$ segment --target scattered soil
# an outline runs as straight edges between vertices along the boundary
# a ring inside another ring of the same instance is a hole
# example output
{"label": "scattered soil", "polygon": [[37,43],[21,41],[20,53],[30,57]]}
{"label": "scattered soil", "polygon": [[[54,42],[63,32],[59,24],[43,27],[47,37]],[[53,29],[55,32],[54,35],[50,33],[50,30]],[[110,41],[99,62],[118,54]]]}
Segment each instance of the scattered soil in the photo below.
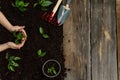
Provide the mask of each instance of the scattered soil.
{"label": "scattered soil", "polygon": [[[24,46],[24,47],[19,50],[14,50],[10,49],[2,52],[0,54],[0,79],[3,80],[64,80],[65,75],[65,70],[64,62],[65,60],[63,54],[63,26],[56,26],[40,18],[40,17],[44,12],[40,10],[40,8],[39,6],[35,8],[32,7],[33,5],[37,0],[25,0],[26,2],[30,2],[30,4],[27,9],[28,10],[22,13],[17,8],[13,8],[11,5],[12,1],[14,4],[15,0],[0,0],[0,9],[11,23],[14,25],[22,25],[26,26],[25,29],[28,36],[27,40]],[[43,65],[45,61],[49,60],[50,59],[54,59],[58,61],[61,65],[62,70],[61,71],[60,75],[55,78],[50,79],[43,75],[42,70],[42,65]],[[9,71],[7,67],[8,63],[8,62],[5,58],[5,54],[8,52],[10,56],[18,56],[22,58],[19,62],[18,60],[19,65],[20,65],[19,67],[14,70],[16,70],[15,72]],[[0,44],[13,40],[13,35],[1,25],[0,26]],[[47,33],[48,34],[50,38],[46,39],[43,38],[39,32],[39,28],[41,25],[44,29],[45,33]],[[37,52],[40,48],[41,49],[47,53],[45,57],[41,58],[37,56]],[[49,7],[47,12],[50,13],[54,6],[57,0],[50,0],[54,3]]]}

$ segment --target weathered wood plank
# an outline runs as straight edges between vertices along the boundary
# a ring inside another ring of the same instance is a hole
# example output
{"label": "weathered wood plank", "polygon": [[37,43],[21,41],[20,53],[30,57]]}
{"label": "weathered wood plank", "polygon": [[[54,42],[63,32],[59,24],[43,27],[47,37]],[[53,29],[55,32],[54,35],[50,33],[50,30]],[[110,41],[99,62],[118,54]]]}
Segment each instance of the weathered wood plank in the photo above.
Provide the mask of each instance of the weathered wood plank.
{"label": "weathered wood plank", "polygon": [[118,44],[118,68],[119,76],[119,80],[120,80],[120,0],[116,0],[116,4],[117,16],[117,32]]}
{"label": "weathered wood plank", "polygon": [[66,22],[63,29],[64,37],[64,49],[65,59],[66,57],[65,65],[66,67],[71,69],[71,71],[67,72],[67,78],[64,80],[91,80],[91,62],[90,58],[91,60],[90,51],[90,0],[72,0],[71,6],[69,7],[71,7],[71,11],[72,11],[69,18]]}
{"label": "weathered wood plank", "polygon": [[117,71],[117,55],[116,48],[117,50],[116,43],[116,27],[115,8],[115,0],[73,0],[72,3],[71,7],[72,11],[70,16],[66,23],[65,24],[63,29],[64,37],[64,51],[65,57],[66,59],[65,64],[67,68],[71,68],[71,71],[66,73],[68,74],[66,79],[64,80],[118,80]]}
{"label": "weathered wood plank", "polygon": [[118,80],[117,75],[117,55],[116,48],[117,50],[116,43],[116,26],[115,9],[115,0],[91,0],[91,28],[90,26],[91,32],[91,45],[92,67],[92,80]]}

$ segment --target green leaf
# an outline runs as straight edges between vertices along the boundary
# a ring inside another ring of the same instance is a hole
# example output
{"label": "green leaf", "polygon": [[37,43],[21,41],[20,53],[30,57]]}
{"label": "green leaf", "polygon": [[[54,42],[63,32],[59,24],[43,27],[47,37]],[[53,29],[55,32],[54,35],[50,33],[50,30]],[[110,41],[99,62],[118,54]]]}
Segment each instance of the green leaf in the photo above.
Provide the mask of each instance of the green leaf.
{"label": "green leaf", "polygon": [[21,40],[23,38],[23,34],[22,33],[18,33],[17,38],[19,40]]}
{"label": "green leaf", "polygon": [[43,34],[44,34],[44,31],[42,27],[40,27],[39,30],[40,33]]}
{"label": "green leaf", "polygon": [[11,4],[13,5],[11,6],[16,7],[14,3]]}
{"label": "green leaf", "polygon": [[23,1],[19,1],[18,3],[18,7],[19,6],[23,7],[24,6],[24,2]]}
{"label": "green leaf", "polygon": [[15,4],[12,4],[13,7],[16,7],[22,12],[26,11],[26,7],[29,5],[29,1],[28,4],[26,1],[26,3],[22,0],[16,0]]}
{"label": "green leaf", "polygon": [[8,69],[14,72],[15,70],[13,66],[8,65]]}
{"label": "green leaf", "polygon": [[46,52],[42,52],[41,57],[44,57],[46,54]]}
{"label": "green leaf", "polygon": [[39,4],[41,5],[45,0],[39,0]]}
{"label": "green leaf", "polygon": [[19,57],[15,57],[14,60],[16,61],[22,59]]}
{"label": "green leaf", "polygon": [[44,1],[41,5],[41,6],[46,7],[50,6],[52,3],[51,1]]}
{"label": "green leaf", "polygon": [[10,65],[15,67],[19,67],[19,64],[14,61],[12,61],[11,60]]}
{"label": "green leaf", "polygon": [[9,64],[15,67],[19,67],[19,64],[14,61],[11,61],[11,64]]}
{"label": "green leaf", "polygon": [[38,4],[39,3],[34,3],[33,7],[36,7]]}
{"label": "green leaf", "polygon": [[14,60],[15,56],[10,56],[9,60],[11,61]]}
{"label": "green leaf", "polygon": [[19,42],[17,38],[15,41],[15,44],[19,44]]}
{"label": "green leaf", "polygon": [[51,74],[52,75],[58,74],[57,73],[54,66],[52,66],[48,68],[47,73]]}
{"label": "green leaf", "polygon": [[8,65],[8,69],[12,71],[15,71],[15,69],[13,68],[18,67],[19,67],[19,64],[14,61],[16,61],[22,59],[20,57],[10,56],[9,60],[7,61],[9,61]]}
{"label": "green leaf", "polygon": [[27,10],[26,8],[19,8],[20,11],[23,12]]}
{"label": "green leaf", "polygon": [[19,65],[20,64],[16,63],[15,62],[14,67],[19,67]]}
{"label": "green leaf", "polygon": [[44,57],[46,54],[46,52],[42,52],[41,48],[40,51],[39,49],[37,53],[39,57]]}
{"label": "green leaf", "polygon": [[21,32],[17,32],[15,31],[14,30],[13,35],[16,39],[15,40],[16,45],[17,43],[18,45],[20,40],[21,41],[24,36]]}
{"label": "green leaf", "polygon": [[41,49],[37,51],[39,52],[37,52],[39,56],[40,56],[42,52],[41,50]]}
{"label": "green leaf", "polygon": [[5,56],[5,59],[8,59],[9,58],[8,51]]}
{"label": "green leaf", "polygon": [[53,71],[49,68],[48,67],[47,73],[51,73]]}
{"label": "green leaf", "polygon": [[13,31],[13,36],[16,37],[17,36],[16,31]]}
{"label": "green leaf", "polygon": [[30,3],[24,3],[24,7],[27,7],[29,4]]}
{"label": "green leaf", "polygon": [[56,70],[54,68],[53,73],[56,75],[57,74]]}
{"label": "green leaf", "polygon": [[17,7],[19,3],[19,0],[16,0],[15,5]]}
{"label": "green leaf", "polygon": [[49,38],[50,37],[46,34],[41,35],[45,38]]}

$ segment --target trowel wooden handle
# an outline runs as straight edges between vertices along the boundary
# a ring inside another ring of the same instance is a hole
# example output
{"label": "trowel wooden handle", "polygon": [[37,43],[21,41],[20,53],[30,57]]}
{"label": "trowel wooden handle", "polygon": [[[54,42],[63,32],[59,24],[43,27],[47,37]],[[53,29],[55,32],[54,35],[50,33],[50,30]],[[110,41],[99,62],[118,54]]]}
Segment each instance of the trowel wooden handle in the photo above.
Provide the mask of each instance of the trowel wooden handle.
{"label": "trowel wooden handle", "polygon": [[70,2],[71,4],[71,0],[67,0],[65,8],[68,9],[69,7]]}
{"label": "trowel wooden handle", "polygon": [[62,1],[63,0],[58,0],[52,12],[53,12],[53,17],[55,14],[58,9],[58,8],[60,5]]}
{"label": "trowel wooden handle", "polygon": [[60,5],[62,1],[63,0],[58,0],[53,10],[50,14],[49,23],[51,21],[55,14],[58,9],[58,8]]}
{"label": "trowel wooden handle", "polygon": [[53,13],[57,13],[55,12],[59,9],[58,8],[60,5],[62,1],[63,0],[58,0],[56,5],[55,6],[53,10]]}

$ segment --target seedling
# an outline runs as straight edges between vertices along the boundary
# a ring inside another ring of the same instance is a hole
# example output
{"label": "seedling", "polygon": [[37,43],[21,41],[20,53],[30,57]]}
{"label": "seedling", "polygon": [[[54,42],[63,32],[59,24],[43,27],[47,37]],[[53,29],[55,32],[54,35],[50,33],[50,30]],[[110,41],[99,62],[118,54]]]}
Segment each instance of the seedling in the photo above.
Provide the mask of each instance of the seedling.
{"label": "seedling", "polygon": [[42,69],[43,74],[47,77],[52,78],[56,77],[60,74],[61,70],[61,66],[59,62],[58,61],[53,59],[50,59],[48,60],[43,64]]}
{"label": "seedling", "polygon": [[29,4],[29,2],[25,2],[22,0],[16,0],[14,4],[13,2],[12,5],[13,7],[17,7],[21,12],[23,12],[27,10],[26,8]]}
{"label": "seedling", "polygon": [[20,32],[15,31],[14,30],[13,35],[15,38],[15,43],[17,44],[21,43],[22,40],[25,36]]}
{"label": "seedling", "polygon": [[39,5],[40,5],[42,10],[47,10],[46,6],[47,8],[49,6],[53,3],[51,1],[47,0],[39,0],[38,2],[34,3],[33,7],[35,7]]}
{"label": "seedling", "polygon": [[57,73],[54,66],[52,64],[52,66],[48,68],[47,73],[51,74],[52,75],[56,75]]}
{"label": "seedling", "polygon": [[44,29],[41,27],[40,26],[39,31],[43,38],[49,38],[49,36],[48,35],[44,33]]}
{"label": "seedling", "polygon": [[37,53],[39,57],[44,57],[46,54],[46,52],[43,52],[40,48]]}
{"label": "seedling", "polygon": [[19,67],[19,64],[14,61],[17,61],[21,59],[20,57],[10,56],[10,58],[7,52],[5,58],[9,61],[8,66],[8,70],[13,71],[14,72],[16,67]]}

